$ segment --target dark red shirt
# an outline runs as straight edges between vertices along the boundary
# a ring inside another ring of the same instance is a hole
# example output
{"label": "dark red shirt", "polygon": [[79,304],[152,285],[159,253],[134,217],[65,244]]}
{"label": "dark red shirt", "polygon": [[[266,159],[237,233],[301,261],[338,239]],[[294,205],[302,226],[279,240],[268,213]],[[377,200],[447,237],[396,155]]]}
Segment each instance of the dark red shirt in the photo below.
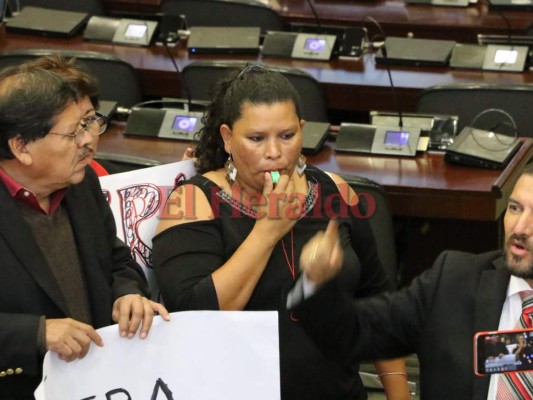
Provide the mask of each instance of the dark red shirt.
{"label": "dark red shirt", "polygon": [[24,187],[10,176],[0,167],[0,182],[4,184],[12,198],[13,198],[41,213],[51,215],[56,211],[64,197],[67,189],[61,189],[51,194],[50,199],[50,207],[48,212],[42,209],[35,194],[30,190]]}

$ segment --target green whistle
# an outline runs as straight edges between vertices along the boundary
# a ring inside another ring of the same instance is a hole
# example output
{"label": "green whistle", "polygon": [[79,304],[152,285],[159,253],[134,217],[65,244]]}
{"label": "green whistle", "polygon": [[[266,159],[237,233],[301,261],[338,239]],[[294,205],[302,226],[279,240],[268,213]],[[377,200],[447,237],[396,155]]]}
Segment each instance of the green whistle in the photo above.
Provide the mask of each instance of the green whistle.
{"label": "green whistle", "polygon": [[273,183],[276,184],[278,181],[280,177],[280,173],[277,171],[272,171],[271,174],[271,178]]}

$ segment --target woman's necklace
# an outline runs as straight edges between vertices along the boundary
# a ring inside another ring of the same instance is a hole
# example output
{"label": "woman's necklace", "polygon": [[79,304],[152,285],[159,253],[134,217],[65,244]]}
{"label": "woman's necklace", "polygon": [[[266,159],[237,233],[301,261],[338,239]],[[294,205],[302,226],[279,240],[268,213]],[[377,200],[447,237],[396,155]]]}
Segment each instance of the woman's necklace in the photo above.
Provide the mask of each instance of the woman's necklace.
{"label": "woman's necklace", "polygon": [[293,234],[293,230],[292,228],[290,232],[291,236],[291,257],[289,260],[289,256],[285,246],[283,238],[281,240],[282,247],[285,258],[290,272],[294,282],[296,279],[295,265],[294,256],[294,243]]}
{"label": "woman's necklace", "polygon": [[[286,262],[288,266],[290,272],[294,282],[295,280],[296,282],[296,274],[294,256],[294,241],[293,230],[292,228],[290,232],[291,236],[291,257],[290,259],[283,239],[284,238],[281,239],[282,247]],[[293,316],[292,312],[291,311],[290,316],[291,321],[295,322],[299,322],[299,320]]]}

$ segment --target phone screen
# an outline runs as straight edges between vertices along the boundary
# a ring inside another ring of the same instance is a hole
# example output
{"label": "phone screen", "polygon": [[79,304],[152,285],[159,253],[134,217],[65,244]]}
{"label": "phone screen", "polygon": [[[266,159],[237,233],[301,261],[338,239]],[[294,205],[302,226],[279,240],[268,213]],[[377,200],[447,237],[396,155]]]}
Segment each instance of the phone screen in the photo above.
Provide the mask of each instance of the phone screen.
{"label": "phone screen", "polygon": [[482,375],[497,373],[515,372],[533,370],[533,329],[522,329],[520,330],[485,332],[481,332],[475,335],[474,340],[474,350],[475,374]]}

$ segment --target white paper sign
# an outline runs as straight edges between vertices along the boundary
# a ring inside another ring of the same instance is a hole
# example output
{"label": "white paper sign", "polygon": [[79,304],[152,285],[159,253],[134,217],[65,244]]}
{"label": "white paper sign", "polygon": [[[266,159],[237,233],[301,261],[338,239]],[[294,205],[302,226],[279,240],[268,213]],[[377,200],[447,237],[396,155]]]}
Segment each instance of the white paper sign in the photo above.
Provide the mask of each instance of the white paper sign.
{"label": "white paper sign", "polygon": [[152,272],[152,240],[159,220],[159,216],[162,211],[169,193],[174,187],[176,182],[188,179],[197,174],[192,160],[188,160],[164,165],[136,170],[128,172],[101,177],[100,182],[114,215],[117,228],[117,236],[124,241],[130,249],[132,256],[143,269],[146,275],[152,291],[152,298],[157,299],[157,288]]}
{"label": "white paper sign", "polygon": [[171,313],[171,322],[165,322],[160,317],[156,318],[147,338],[143,341],[136,336],[132,339],[120,338],[116,325],[97,330],[106,344],[102,348],[92,345],[86,358],[68,363],[59,359],[55,353],[48,352],[44,361],[43,381],[35,393],[37,400],[179,400],[280,400],[278,324],[277,312],[199,311]]}

